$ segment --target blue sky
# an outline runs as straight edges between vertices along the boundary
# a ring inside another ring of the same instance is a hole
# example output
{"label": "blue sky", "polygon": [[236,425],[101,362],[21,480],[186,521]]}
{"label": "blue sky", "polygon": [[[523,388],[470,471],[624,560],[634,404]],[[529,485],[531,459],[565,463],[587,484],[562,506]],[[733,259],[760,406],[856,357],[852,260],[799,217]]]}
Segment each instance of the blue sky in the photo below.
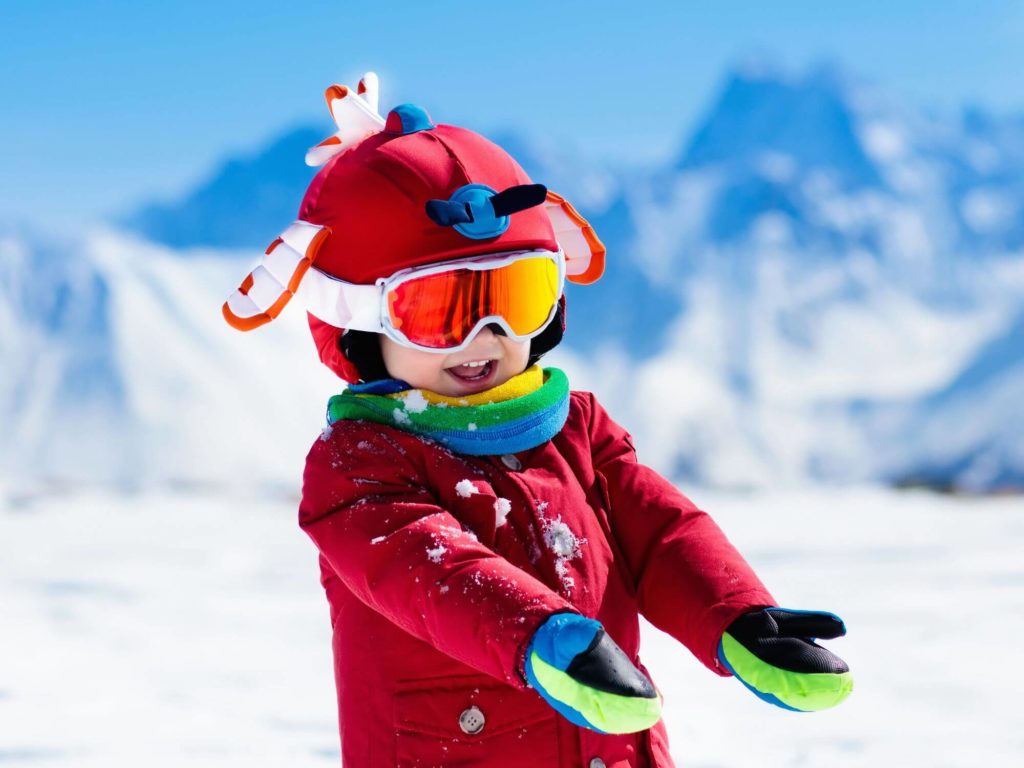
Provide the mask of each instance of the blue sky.
{"label": "blue sky", "polygon": [[1024,3],[1010,2],[921,1],[836,3],[777,0],[773,2],[540,2],[517,0],[502,14],[498,3],[390,2],[377,3],[183,0],[167,3],[57,0],[49,3],[7,3],[0,14],[4,38],[0,53],[0,223],[23,220],[65,230],[150,199],[172,197],[206,176],[227,153],[254,150],[279,132],[302,122],[328,122],[322,92],[331,82],[353,82],[368,68],[381,74],[384,106],[411,100],[427,107],[437,121],[487,126],[515,126],[574,144],[585,154],[623,164],[655,162],[676,152],[715,94],[730,66],[754,54],[796,69],[827,59],[915,104],[945,109],[975,103],[1000,112],[1024,111],[1019,73],[1024,71]]}

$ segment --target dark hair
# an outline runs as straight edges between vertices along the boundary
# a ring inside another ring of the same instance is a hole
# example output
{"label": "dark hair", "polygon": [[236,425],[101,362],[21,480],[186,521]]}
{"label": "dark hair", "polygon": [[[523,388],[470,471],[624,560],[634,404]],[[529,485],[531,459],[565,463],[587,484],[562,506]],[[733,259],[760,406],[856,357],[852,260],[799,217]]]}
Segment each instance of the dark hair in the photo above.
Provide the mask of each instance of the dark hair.
{"label": "dark hair", "polygon": [[391,378],[384,363],[380,345],[380,334],[366,331],[350,330],[340,336],[338,343],[342,353],[356,367],[361,382],[368,382],[382,379]]}

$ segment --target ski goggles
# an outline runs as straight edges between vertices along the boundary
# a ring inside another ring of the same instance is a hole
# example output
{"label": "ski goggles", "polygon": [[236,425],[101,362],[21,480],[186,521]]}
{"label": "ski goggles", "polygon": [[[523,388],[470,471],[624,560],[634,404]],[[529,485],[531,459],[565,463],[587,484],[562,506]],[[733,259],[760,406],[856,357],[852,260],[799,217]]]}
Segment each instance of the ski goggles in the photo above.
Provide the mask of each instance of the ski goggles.
{"label": "ski goggles", "polygon": [[562,251],[531,250],[502,253],[405,269],[370,286],[347,283],[312,268],[299,289],[309,311],[322,320],[338,327],[381,333],[407,348],[433,352],[455,352],[467,347],[482,327],[495,323],[511,338],[520,342],[540,334],[555,315],[565,281],[565,259]]}

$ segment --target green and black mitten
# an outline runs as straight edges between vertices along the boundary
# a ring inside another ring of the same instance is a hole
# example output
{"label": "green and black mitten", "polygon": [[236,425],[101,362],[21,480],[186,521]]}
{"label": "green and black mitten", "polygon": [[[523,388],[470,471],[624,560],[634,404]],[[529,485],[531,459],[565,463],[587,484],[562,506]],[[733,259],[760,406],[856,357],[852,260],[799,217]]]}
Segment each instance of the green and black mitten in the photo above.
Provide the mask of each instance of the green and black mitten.
{"label": "green and black mitten", "polygon": [[840,658],[814,642],[816,638],[831,639],[845,635],[846,629],[841,619],[833,613],[795,610],[773,607],[761,609],[745,614],[733,622],[722,636],[718,651],[719,659],[728,670],[759,698],[783,708],[795,711],[816,711],[836,706],[846,699],[853,690],[853,680],[847,664]]}
{"label": "green and black mitten", "polygon": [[647,730],[659,721],[661,713],[661,697],[645,674],[636,667],[597,621],[571,612],[551,615],[534,635],[527,648],[524,667],[528,683],[557,711],[574,724],[605,734],[624,734]]}

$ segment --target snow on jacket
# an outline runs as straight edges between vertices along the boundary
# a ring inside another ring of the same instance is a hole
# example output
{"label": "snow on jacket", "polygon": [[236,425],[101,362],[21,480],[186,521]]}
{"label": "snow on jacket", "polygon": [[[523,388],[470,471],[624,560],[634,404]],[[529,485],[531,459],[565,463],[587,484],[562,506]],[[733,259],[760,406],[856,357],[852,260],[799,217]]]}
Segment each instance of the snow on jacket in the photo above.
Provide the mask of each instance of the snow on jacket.
{"label": "snow on jacket", "polygon": [[590,393],[571,392],[568,422],[552,440],[514,455],[474,457],[452,453],[439,444],[397,429],[362,421],[340,421],[315,442],[307,459],[299,522],[320,550],[321,577],[330,606],[343,764],[346,768],[461,766],[602,766],[672,766],[663,722],[641,734],[604,735],[576,727],[555,713],[524,681],[523,654],[533,632],[552,612],[575,611],[598,620],[639,667],[639,614],[684,644],[709,668],[724,676],[715,649],[726,626],[746,611],[776,602],[711,518],[654,471],[638,463],[629,433],[613,421]]}

